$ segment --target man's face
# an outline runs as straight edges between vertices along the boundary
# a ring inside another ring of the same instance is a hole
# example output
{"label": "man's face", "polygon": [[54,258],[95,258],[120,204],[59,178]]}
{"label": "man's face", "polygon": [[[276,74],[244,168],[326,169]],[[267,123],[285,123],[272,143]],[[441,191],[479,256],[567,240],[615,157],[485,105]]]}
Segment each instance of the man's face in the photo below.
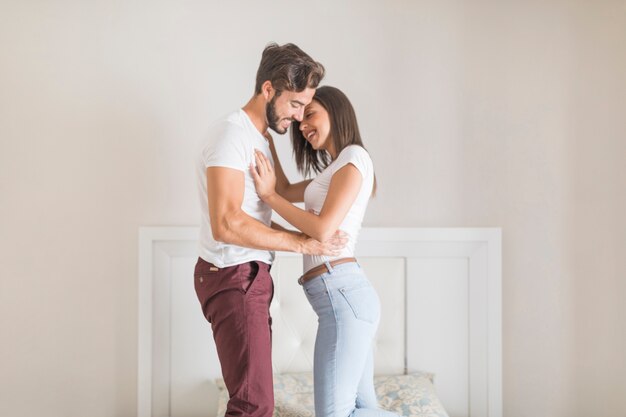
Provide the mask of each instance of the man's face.
{"label": "man's face", "polygon": [[272,98],[266,105],[266,115],[269,128],[280,134],[284,134],[294,120],[301,121],[303,117],[304,108],[311,102],[316,90],[312,88],[307,88],[301,92],[284,91],[279,95],[274,94]]}

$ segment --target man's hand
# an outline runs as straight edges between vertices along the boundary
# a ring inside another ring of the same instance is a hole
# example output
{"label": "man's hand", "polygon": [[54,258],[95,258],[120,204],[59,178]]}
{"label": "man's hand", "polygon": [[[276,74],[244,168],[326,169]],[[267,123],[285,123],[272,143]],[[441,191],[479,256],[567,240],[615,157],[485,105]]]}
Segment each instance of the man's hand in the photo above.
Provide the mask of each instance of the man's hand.
{"label": "man's hand", "polygon": [[348,241],[347,234],[341,230],[337,230],[329,239],[323,242],[320,242],[303,234],[302,235],[304,239],[301,253],[309,255],[316,255],[335,256],[339,255],[341,250],[344,248]]}

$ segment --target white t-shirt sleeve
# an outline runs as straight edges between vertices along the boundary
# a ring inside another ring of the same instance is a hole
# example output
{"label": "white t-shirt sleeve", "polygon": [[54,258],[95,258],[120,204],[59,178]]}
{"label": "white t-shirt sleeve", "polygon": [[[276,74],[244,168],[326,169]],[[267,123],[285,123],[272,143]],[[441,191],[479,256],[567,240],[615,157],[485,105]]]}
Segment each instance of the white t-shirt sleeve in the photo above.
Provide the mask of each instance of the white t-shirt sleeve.
{"label": "white t-shirt sleeve", "polygon": [[353,164],[360,172],[363,178],[367,178],[371,171],[372,163],[371,159],[367,151],[363,147],[356,145],[352,145],[343,149],[340,153],[334,166],[334,170],[333,174],[348,164]]}
{"label": "white t-shirt sleeve", "polygon": [[248,170],[248,162],[244,138],[245,133],[242,128],[230,123],[226,123],[210,133],[211,137],[205,148],[203,149],[202,156],[205,167],[225,167],[240,170],[244,172]]}

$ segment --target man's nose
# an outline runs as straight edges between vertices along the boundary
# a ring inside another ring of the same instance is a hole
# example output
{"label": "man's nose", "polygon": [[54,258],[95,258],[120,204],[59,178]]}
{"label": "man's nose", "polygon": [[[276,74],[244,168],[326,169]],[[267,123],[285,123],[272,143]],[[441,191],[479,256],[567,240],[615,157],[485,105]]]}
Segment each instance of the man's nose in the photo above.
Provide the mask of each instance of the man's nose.
{"label": "man's nose", "polygon": [[293,117],[295,119],[299,122],[301,122],[303,118],[304,108],[300,108],[297,112]]}

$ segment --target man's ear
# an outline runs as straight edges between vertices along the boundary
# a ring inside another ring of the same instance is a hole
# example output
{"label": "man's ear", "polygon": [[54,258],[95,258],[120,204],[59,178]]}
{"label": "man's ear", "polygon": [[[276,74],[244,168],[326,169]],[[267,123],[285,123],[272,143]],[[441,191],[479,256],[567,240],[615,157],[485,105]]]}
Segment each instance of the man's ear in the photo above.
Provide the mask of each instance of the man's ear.
{"label": "man's ear", "polygon": [[275,93],[275,91],[272,85],[271,81],[267,80],[262,84],[262,87],[261,92],[266,100],[266,101],[270,101],[273,97]]}

